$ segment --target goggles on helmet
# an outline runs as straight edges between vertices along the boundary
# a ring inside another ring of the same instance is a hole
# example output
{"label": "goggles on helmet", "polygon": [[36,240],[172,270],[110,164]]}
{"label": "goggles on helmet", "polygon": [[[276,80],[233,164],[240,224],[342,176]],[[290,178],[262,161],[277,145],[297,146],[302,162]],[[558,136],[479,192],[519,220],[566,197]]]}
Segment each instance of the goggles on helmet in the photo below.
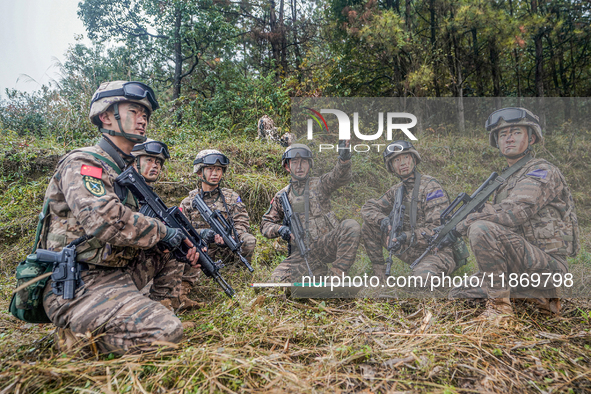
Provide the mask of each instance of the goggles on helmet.
{"label": "goggles on helmet", "polygon": [[412,143],[402,140],[398,141],[396,141],[389,144],[384,151],[383,156],[385,161],[389,156],[405,151],[406,150],[415,149]]}
{"label": "goggles on helmet", "polygon": [[158,141],[150,141],[142,144],[138,144],[133,147],[132,151],[138,151],[145,150],[146,153],[150,154],[157,155],[162,153],[166,159],[170,159],[170,155],[166,144],[162,142]]}
{"label": "goggles on helmet", "polygon": [[528,112],[520,108],[510,107],[495,111],[489,116],[485,123],[485,127],[487,131],[491,131],[494,127],[498,125],[501,120],[503,120],[508,123],[514,123],[519,121],[523,119],[528,119],[534,122],[539,124],[538,118],[528,113]]}
{"label": "goggles on helmet", "polygon": [[210,166],[217,165],[217,163],[222,166],[228,166],[230,161],[229,160],[225,155],[217,153],[212,153],[200,158],[195,159],[193,163],[194,165],[201,164],[201,163],[207,166]]}
{"label": "goggles on helmet", "polygon": [[152,111],[158,109],[159,105],[153,90],[145,84],[140,82],[128,82],[123,84],[122,88],[113,90],[105,91],[95,94],[91,102],[91,104],[100,99],[105,97],[122,96],[129,99],[141,100],[147,97],[152,107]]}
{"label": "goggles on helmet", "polygon": [[310,150],[302,148],[293,148],[283,154],[282,160],[289,159],[293,159],[297,157],[299,155],[301,158],[306,159],[313,159],[312,154]]}

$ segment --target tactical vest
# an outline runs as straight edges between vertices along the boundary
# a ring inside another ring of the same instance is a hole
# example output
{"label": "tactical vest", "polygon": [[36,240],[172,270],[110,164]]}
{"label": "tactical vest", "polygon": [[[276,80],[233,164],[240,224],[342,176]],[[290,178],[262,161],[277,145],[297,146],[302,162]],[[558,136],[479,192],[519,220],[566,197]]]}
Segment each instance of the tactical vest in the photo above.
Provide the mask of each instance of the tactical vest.
{"label": "tactical vest", "polygon": [[[136,257],[139,249],[127,246],[115,246],[95,238],[91,238],[76,247],[76,260],[88,264],[113,267],[123,267]],[[68,210],[65,217],[57,217],[51,213],[48,217],[53,217],[48,226],[45,224],[39,243],[41,248],[51,250],[59,250],[66,245],[85,234],[83,227],[74,216],[72,211]],[[98,159],[104,163],[103,167],[113,180],[121,173],[121,169],[109,159],[107,154],[98,147],[94,146],[74,150],[61,159],[58,165],[56,173],[61,170],[61,166],[67,158],[76,153],[86,153]],[[115,191],[121,202],[136,213],[140,209],[136,199],[128,190],[117,187]]]}
{"label": "tactical vest", "polygon": [[[563,186],[562,194],[541,209],[517,229],[527,241],[549,254],[576,256],[580,248],[578,223],[573,198],[562,173],[558,170]],[[543,159],[533,159],[509,179],[505,187],[498,188],[493,201],[497,205],[507,198],[516,185],[530,170],[534,166],[541,164],[552,164]]]}
{"label": "tactical vest", "polygon": [[[304,229],[308,231],[309,240],[313,242],[317,241],[323,235],[338,227],[339,222],[336,216],[330,208],[330,200],[322,200],[318,189],[320,178],[316,177],[309,179],[304,191],[298,194],[293,186],[289,185],[289,192],[288,196],[291,204],[294,211],[299,217]],[[306,224],[305,207],[306,195],[308,195],[309,207],[309,211],[308,224]]]}

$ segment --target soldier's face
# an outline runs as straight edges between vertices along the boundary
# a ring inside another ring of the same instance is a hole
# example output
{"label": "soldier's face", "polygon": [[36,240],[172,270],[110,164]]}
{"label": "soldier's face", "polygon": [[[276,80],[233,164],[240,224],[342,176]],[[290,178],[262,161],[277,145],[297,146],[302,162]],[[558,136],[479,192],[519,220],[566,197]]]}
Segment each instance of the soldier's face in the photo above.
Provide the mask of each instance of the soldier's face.
{"label": "soldier's face", "polygon": [[408,153],[404,153],[395,157],[392,161],[392,165],[394,170],[401,178],[405,178],[409,176],[413,173],[414,163],[412,154]]}
{"label": "soldier's face", "polygon": [[[132,134],[145,135],[148,122],[148,114],[146,108],[139,104],[128,102],[119,103],[119,111],[121,118],[121,122],[125,132]],[[118,122],[113,123],[118,127]]]}
{"label": "soldier's face", "polygon": [[302,159],[301,157],[297,157],[289,160],[289,172],[299,178],[304,178],[308,174],[310,167],[310,162],[306,159]]}
{"label": "soldier's face", "polygon": [[528,145],[528,134],[527,127],[523,126],[518,126],[508,126],[503,128],[498,131],[498,143],[501,153],[506,156],[512,156],[519,155],[527,149]]}
{"label": "soldier's face", "polygon": [[205,180],[213,184],[216,184],[220,182],[223,176],[223,167],[219,166],[210,166],[203,168],[203,176]]}
{"label": "soldier's face", "polygon": [[146,180],[148,182],[155,182],[158,178],[162,169],[162,161],[161,159],[149,156],[139,156],[139,163],[140,167],[139,170],[141,174]]}

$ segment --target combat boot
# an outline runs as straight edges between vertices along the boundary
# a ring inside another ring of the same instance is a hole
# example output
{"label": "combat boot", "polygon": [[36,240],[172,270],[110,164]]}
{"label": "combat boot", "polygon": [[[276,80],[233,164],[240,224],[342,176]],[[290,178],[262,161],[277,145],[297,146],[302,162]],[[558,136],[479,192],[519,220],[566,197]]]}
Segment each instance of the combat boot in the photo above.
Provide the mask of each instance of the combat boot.
{"label": "combat boot", "polygon": [[486,304],[486,310],[475,320],[480,321],[488,321],[497,324],[514,317],[513,309],[509,298],[488,298]]}
{"label": "combat boot", "polygon": [[192,289],[192,284],[184,280],[181,284],[180,294],[177,300],[173,301],[173,305],[178,311],[189,310],[200,307],[201,307],[205,304],[198,302],[192,300],[188,297]]}
{"label": "combat boot", "polygon": [[75,333],[69,328],[61,328],[57,327],[54,336],[54,342],[58,351],[74,356],[81,356],[85,358],[91,357],[94,353],[95,357],[98,353],[97,347],[90,335],[86,336],[82,334]]}
{"label": "combat boot", "polygon": [[541,314],[559,316],[561,309],[561,303],[559,298],[526,298],[525,301],[536,306]]}

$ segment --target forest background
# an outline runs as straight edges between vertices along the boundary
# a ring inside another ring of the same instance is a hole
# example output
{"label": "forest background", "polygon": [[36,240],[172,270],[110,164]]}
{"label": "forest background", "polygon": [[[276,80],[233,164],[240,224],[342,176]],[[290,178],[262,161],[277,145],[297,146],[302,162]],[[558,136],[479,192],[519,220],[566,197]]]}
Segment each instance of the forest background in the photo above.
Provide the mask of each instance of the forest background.
{"label": "forest background", "polygon": [[[143,81],[154,88],[162,107],[151,119],[150,136],[167,142],[173,155],[157,190],[169,204],[177,204],[194,185],[189,166],[198,150],[213,146],[222,150],[234,161],[227,183],[240,192],[251,210],[253,234],[273,194],[288,182],[280,166],[281,146],[255,141],[258,118],[268,114],[282,131],[289,131],[291,97],[456,97],[458,117],[462,117],[462,97],[489,97],[503,105],[503,97],[563,97],[566,103],[554,119],[544,119],[546,142],[536,153],[558,165],[571,183],[582,228],[583,251],[570,265],[588,270],[591,265],[589,223],[591,216],[589,164],[589,130],[585,127],[586,101],[574,99],[591,95],[591,5],[588,1],[482,0],[260,0],[82,0],[78,10],[92,44],[72,44],[59,68],[61,76],[32,94],[10,89],[0,104],[0,242],[1,298],[2,392],[48,390],[121,392],[277,390],[294,392],[342,390],[471,392],[482,391],[582,392],[591,388],[590,310],[587,299],[566,301],[563,318],[544,318],[524,306],[517,310],[522,327],[476,331],[467,323],[477,311],[443,301],[291,301],[274,292],[257,295],[245,285],[248,280],[263,279],[285,255],[284,247],[257,236],[260,247],[255,257],[256,277],[232,276],[232,283],[240,291],[235,301],[228,301],[206,284],[199,295],[207,304],[199,311],[182,317],[197,323],[179,349],[141,357],[100,357],[93,361],[75,362],[56,351],[51,342],[51,326],[25,325],[9,317],[5,309],[14,285],[14,264],[28,253],[45,189],[59,157],[74,148],[94,143],[99,135],[87,118],[90,98],[101,82],[118,79]],[[471,191],[504,162],[488,143],[482,124],[457,127],[441,126],[418,131],[423,171],[441,179],[450,195]],[[358,162],[359,201],[376,196],[395,181],[376,159]],[[335,210],[342,215],[341,194],[335,195]],[[476,269],[473,261],[461,273]],[[368,265],[355,267],[362,273]]]}

